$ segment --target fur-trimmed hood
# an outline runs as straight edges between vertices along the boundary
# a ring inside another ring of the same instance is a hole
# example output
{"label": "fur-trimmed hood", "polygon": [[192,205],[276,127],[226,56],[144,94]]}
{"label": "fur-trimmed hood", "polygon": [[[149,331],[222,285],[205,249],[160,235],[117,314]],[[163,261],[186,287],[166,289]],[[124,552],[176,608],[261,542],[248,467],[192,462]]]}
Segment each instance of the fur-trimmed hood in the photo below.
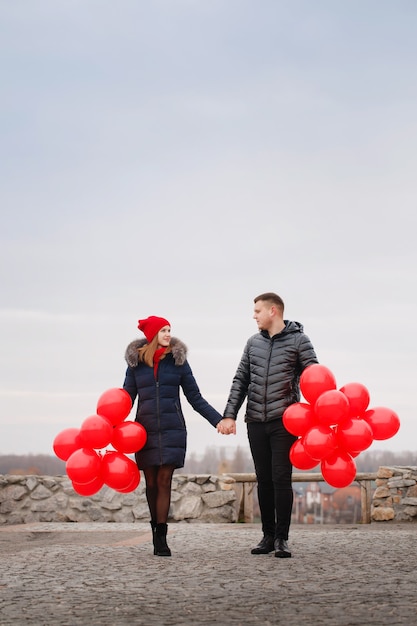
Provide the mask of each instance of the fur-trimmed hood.
{"label": "fur-trimmed hood", "polygon": [[[129,367],[136,367],[138,364],[138,349],[144,346],[148,341],[144,338],[132,340],[127,347],[125,353],[125,359]],[[187,358],[188,349],[182,341],[172,336],[170,345],[172,354],[174,359],[175,365],[180,366],[184,364]]]}

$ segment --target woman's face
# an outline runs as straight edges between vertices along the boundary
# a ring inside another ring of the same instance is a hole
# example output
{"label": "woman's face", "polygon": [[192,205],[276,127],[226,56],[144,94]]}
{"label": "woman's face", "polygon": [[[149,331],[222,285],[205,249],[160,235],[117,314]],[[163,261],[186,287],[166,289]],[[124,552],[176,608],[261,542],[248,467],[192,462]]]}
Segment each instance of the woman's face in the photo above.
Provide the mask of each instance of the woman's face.
{"label": "woman's face", "polygon": [[158,345],[161,347],[168,347],[170,343],[171,337],[171,329],[169,325],[166,325],[159,331],[158,336]]}

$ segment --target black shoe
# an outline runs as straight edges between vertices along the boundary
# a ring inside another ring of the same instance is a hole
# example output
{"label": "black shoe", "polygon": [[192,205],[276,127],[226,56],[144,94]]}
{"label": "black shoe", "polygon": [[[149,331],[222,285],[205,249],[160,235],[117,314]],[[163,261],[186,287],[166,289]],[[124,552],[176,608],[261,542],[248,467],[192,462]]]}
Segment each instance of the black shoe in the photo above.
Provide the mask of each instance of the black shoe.
{"label": "black shoe", "polygon": [[171,551],[167,544],[167,539],[166,541],[168,526],[166,523],[157,523],[155,529],[155,543],[154,554],[158,556],[171,557]]}
{"label": "black shoe", "polygon": [[154,551],[154,555],[156,555],[156,551],[157,551],[155,538],[156,530],[156,522],[153,520],[151,520],[150,523],[152,531],[152,535]]}
{"label": "black shoe", "polygon": [[274,540],[273,536],[265,535],[256,547],[251,550],[251,554],[267,554],[273,551],[274,551]]}
{"label": "black shoe", "polygon": [[275,557],[282,558],[289,558],[291,557],[291,553],[289,549],[287,541],[283,539],[275,539],[274,550],[275,548]]}

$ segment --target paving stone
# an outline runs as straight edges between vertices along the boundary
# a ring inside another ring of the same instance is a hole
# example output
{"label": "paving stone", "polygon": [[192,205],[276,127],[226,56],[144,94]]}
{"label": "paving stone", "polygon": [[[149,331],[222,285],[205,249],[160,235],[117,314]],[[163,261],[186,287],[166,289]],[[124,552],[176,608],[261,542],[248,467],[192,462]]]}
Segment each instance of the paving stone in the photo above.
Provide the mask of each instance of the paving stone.
{"label": "paving stone", "polygon": [[249,551],[261,538],[260,526],[256,524],[201,524],[174,523],[169,525],[168,542],[172,551],[171,559],[153,556],[149,523],[56,523],[52,522],[0,527],[0,626],[28,624],[67,626],[145,625],[150,626],[220,626],[230,624],[236,626],[352,626],[411,625],[416,623],[415,583],[417,575],[417,524],[384,522],[365,525],[292,525],[290,541],[293,559],[277,559],[273,554],[252,556]]}

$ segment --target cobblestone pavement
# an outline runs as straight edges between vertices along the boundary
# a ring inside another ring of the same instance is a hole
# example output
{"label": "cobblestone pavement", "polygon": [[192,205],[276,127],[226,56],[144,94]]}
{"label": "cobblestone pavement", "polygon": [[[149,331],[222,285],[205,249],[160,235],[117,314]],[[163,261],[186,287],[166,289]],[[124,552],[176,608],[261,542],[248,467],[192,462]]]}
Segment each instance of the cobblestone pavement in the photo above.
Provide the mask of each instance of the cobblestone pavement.
{"label": "cobblestone pavement", "polygon": [[394,524],[381,522],[368,525],[312,526],[292,525],[290,542],[294,558],[278,559],[273,554],[254,556],[249,551],[260,539],[260,526],[252,524],[170,524],[168,537],[172,558],[153,557],[149,524],[47,523],[0,527],[0,626],[28,624],[65,626],[132,625],[160,626],[223,625],[350,626],[417,625],[416,581],[417,577],[417,523]]}

